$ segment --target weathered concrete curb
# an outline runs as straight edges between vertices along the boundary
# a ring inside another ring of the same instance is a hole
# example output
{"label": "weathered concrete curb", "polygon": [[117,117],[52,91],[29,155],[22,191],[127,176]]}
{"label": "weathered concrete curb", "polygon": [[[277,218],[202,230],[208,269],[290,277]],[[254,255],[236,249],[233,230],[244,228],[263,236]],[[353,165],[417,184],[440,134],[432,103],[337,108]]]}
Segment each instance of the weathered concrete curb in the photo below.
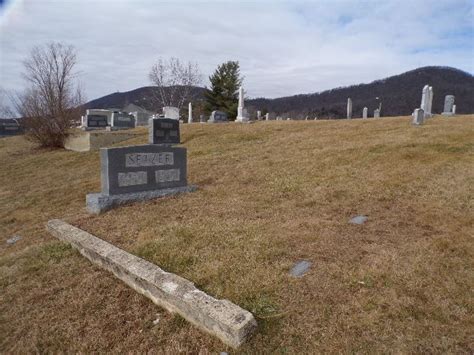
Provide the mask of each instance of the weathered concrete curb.
{"label": "weathered concrete curb", "polygon": [[123,194],[111,195],[107,195],[100,193],[86,194],[86,208],[89,213],[94,214],[99,214],[121,205],[163,197],[189,192],[193,192],[197,190],[196,185],[188,185],[188,186],[146,191]]}
{"label": "weathered concrete curb", "polygon": [[252,314],[227,300],[218,300],[197,289],[191,282],[174,274],[166,272],[153,264],[116,247],[80,229],[59,220],[50,220],[47,224],[47,228],[52,235],[65,242],[69,243],[84,256],[94,263],[110,271],[135,290],[152,300],[156,304],[163,307],[171,312],[180,314],[184,318],[209,333],[216,336],[225,343],[236,348],[246,340],[256,328],[257,324]]}

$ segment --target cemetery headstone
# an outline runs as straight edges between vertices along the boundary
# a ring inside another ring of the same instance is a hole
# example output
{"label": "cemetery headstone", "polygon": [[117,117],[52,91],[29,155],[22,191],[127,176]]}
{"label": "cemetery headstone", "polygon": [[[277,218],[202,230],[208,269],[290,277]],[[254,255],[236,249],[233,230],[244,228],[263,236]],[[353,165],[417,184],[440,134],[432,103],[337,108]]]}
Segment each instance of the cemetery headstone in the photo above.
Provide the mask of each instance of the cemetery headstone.
{"label": "cemetery headstone", "polygon": [[81,124],[82,129],[87,130],[104,129],[107,127],[112,125],[114,111],[103,109],[86,109],[86,115],[82,117],[82,126]]}
{"label": "cemetery headstone", "polygon": [[367,119],[368,117],[368,109],[369,108],[365,107],[363,109],[363,119]]}
{"label": "cemetery headstone", "polygon": [[261,121],[260,120],[262,119],[261,115],[261,111],[259,109],[257,112],[257,120]]}
{"label": "cemetery headstone", "polygon": [[90,114],[86,115],[86,129],[94,129],[105,128],[109,126],[108,121],[108,119],[106,115],[93,114]]}
{"label": "cemetery headstone", "polygon": [[454,115],[453,110],[455,99],[454,95],[446,95],[445,98],[444,107],[442,115]]}
{"label": "cemetery headstone", "polygon": [[101,148],[100,152],[101,160],[101,193],[89,194],[85,197],[88,211],[97,214],[122,204],[150,199],[178,193],[194,191],[196,187],[187,185],[187,157],[186,148],[153,144],[113,148]]}
{"label": "cemetery headstone", "polygon": [[19,134],[23,133],[23,130],[19,123],[16,119],[0,119],[0,137],[3,136],[10,136]]}
{"label": "cemetery headstone", "polygon": [[430,85],[429,90],[429,97],[427,109],[428,111],[427,113],[428,117],[432,117],[432,111],[433,93],[433,89]]}
{"label": "cemetery headstone", "polygon": [[163,108],[163,112],[164,118],[179,120],[179,108],[171,106],[166,106],[164,107]]}
{"label": "cemetery headstone", "polygon": [[269,119],[269,113],[266,113],[265,116],[265,120],[268,121]]}
{"label": "cemetery headstone", "polygon": [[425,118],[430,118],[432,115],[431,111],[432,107],[433,97],[433,89],[430,85],[426,85],[423,87],[422,94],[422,98],[421,102],[420,107],[423,111],[425,116]]}
{"label": "cemetery headstone", "polygon": [[112,118],[112,122],[111,127],[115,128],[116,129],[128,129],[135,128],[136,126],[136,118],[131,114],[124,112],[117,112],[117,111],[113,113]]}
{"label": "cemetery headstone", "polygon": [[180,138],[179,121],[174,119],[164,118],[149,119],[149,144],[180,144]]}
{"label": "cemetery headstone", "polygon": [[200,116],[200,123],[206,123],[206,119],[204,115],[202,113]]}
{"label": "cemetery headstone", "polygon": [[455,115],[456,113],[456,105],[454,104],[452,108],[452,114]]}
{"label": "cemetery headstone", "polygon": [[425,85],[422,90],[422,97],[420,107],[424,111],[428,110],[427,109],[428,102],[429,98],[429,85]]}
{"label": "cemetery headstone", "polygon": [[243,122],[241,123],[249,122],[249,117],[247,111],[247,110],[244,105],[244,91],[242,85],[239,89],[238,109],[237,115],[236,122]]}
{"label": "cemetery headstone", "polygon": [[187,152],[185,147],[173,147],[172,144],[179,144],[179,121],[174,119],[156,118],[149,121],[149,144],[114,148],[101,148],[100,152],[101,162],[101,192],[86,195],[86,205],[89,212],[97,214],[122,204],[150,199],[177,193],[195,191],[195,186],[187,186]]}
{"label": "cemetery headstone", "polygon": [[380,118],[380,111],[379,109],[375,109],[374,112],[374,118]]}
{"label": "cemetery headstone", "polygon": [[413,125],[422,125],[424,122],[425,117],[423,109],[418,108],[414,110],[413,117],[413,122],[412,120]]}
{"label": "cemetery headstone", "polygon": [[228,122],[228,120],[227,113],[226,113],[222,111],[212,111],[211,115],[208,121],[208,123],[224,123]]}
{"label": "cemetery headstone", "polygon": [[192,123],[192,104],[191,101],[188,105],[188,123]]}
{"label": "cemetery headstone", "polygon": [[347,119],[351,119],[352,117],[352,102],[351,98],[348,98],[347,101]]}

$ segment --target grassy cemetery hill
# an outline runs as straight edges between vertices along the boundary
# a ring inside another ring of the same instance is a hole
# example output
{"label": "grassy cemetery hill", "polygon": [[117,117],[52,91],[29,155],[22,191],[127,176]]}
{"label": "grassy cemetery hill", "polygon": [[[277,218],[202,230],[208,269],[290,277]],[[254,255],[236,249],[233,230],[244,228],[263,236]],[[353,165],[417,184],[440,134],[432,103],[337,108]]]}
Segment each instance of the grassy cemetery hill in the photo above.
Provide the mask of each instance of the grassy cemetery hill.
{"label": "grassy cemetery hill", "polygon": [[[383,119],[314,121],[264,121],[251,124],[181,124],[181,142],[188,150],[188,183],[199,186],[196,192],[121,207],[97,216],[86,213],[85,194],[100,191],[100,161],[98,151],[81,153],[63,150],[38,150],[21,136],[0,139],[0,352],[10,353],[101,352],[228,353],[390,353],[461,353],[473,351],[474,219],[474,114],[449,117],[436,116],[418,128],[411,125],[411,117],[388,117]],[[161,309],[68,246],[54,239],[45,229],[46,221],[60,218],[188,280],[215,298],[226,299],[253,313],[259,325],[254,336],[236,351],[181,319]],[[302,277],[293,277],[288,272],[300,259],[312,262],[309,271]],[[147,143],[147,129],[143,127],[135,129],[140,135],[115,146]],[[369,218],[363,225],[349,224],[350,219],[361,214]],[[17,235],[20,239],[14,243],[6,242]]]}

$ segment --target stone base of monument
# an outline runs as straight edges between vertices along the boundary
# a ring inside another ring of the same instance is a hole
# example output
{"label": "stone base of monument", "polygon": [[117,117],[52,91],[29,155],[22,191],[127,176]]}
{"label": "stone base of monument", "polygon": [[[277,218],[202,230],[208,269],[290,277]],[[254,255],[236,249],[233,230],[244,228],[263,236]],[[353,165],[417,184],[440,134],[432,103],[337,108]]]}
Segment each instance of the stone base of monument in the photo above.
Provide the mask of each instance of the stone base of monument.
{"label": "stone base of monument", "polygon": [[81,127],[80,126],[81,130],[86,131],[95,131],[104,130],[108,127]]}
{"label": "stone base of monument", "polygon": [[140,134],[131,130],[125,131],[109,132],[103,129],[99,130],[95,129],[87,131],[76,129],[71,130],[71,134],[67,138],[65,142],[65,149],[80,152],[98,150],[103,147],[106,147],[135,137]]}
{"label": "stone base of monument", "polygon": [[100,193],[86,194],[86,208],[89,213],[94,214],[100,214],[116,207],[127,204],[168,196],[176,195],[182,193],[197,191],[196,185],[189,185],[189,186],[169,188],[165,189],[154,190],[114,195],[107,195]]}
{"label": "stone base of monument", "polygon": [[105,130],[111,132],[109,131],[114,131],[125,130],[132,129],[135,127],[124,127],[112,126],[114,127],[110,126],[107,126]]}
{"label": "stone base of monument", "polygon": [[242,120],[236,119],[235,121],[236,123],[251,124],[256,122],[257,121],[246,120]]}
{"label": "stone base of monument", "polygon": [[446,116],[451,116],[455,115],[451,112],[444,112],[442,113],[441,114],[441,115]]}

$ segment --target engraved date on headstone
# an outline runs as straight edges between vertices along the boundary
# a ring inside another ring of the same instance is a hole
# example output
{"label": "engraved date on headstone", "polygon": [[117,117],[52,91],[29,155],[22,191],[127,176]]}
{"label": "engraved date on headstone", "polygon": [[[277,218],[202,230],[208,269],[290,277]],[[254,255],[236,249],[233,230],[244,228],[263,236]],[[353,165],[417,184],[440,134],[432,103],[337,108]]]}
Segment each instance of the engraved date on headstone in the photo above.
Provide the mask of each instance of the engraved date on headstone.
{"label": "engraved date on headstone", "polygon": [[179,181],[180,179],[180,169],[169,169],[165,170],[156,170],[155,173],[155,178],[157,183],[169,182],[174,181]]}
{"label": "engraved date on headstone", "polygon": [[142,185],[147,184],[147,172],[145,171],[139,171],[135,172],[118,173],[118,183],[119,187]]}

